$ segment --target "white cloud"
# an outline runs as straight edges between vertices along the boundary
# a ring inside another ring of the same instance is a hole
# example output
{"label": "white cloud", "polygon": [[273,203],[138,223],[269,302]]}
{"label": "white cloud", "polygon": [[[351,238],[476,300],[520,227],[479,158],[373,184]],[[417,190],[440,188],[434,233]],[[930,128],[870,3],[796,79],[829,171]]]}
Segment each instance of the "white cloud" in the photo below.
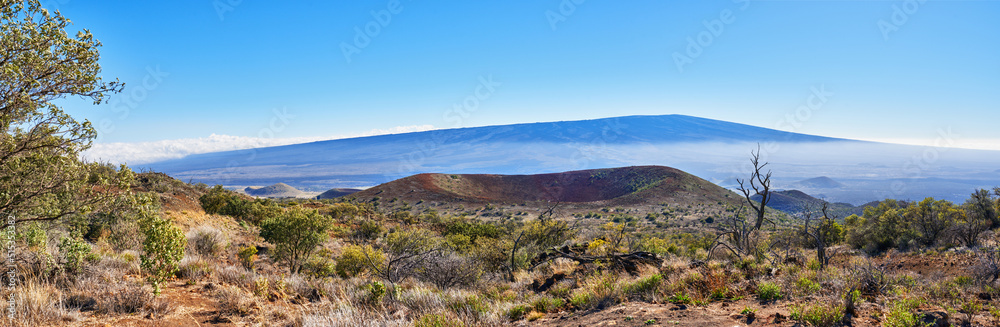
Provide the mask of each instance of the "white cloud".
{"label": "white cloud", "polygon": [[386,129],[374,129],[368,132],[351,135],[346,135],[319,137],[265,138],[211,134],[207,137],[143,142],[129,142],[97,143],[82,154],[83,160],[109,162],[115,164],[126,163],[133,165],[172,159],[176,159],[195,154],[275,146],[357,137],[416,132],[437,129],[431,125],[414,125],[410,126],[398,126]]}
{"label": "white cloud", "polygon": [[968,149],[989,150],[1000,150],[1000,139],[972,139],[957,137],[950,140],[942,138],[935,139],[913,138],[887,138],[865,139],[863,140],[878,142],[910,145]]}

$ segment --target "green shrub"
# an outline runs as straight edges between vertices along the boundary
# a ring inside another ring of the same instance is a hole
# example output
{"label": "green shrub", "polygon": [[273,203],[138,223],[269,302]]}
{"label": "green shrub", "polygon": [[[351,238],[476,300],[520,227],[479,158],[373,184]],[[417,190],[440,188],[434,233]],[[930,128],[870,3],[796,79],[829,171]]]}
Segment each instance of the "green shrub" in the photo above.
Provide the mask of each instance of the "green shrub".
{"label": "green shrub", "polygon": [[373,240],[379,237],[383,230],[380,224],[373,220],[366,219],[360,221],[357,225],[354,230],[353,237],[360,240]]}
{"label": "green shrub", "polygon": [[561,307],[565,304],[563,300],[559,298],[555,298],[544,296],[535,299],[531,304],[532,308],[536,311],[541,313],[554,312],[558,311]]}
{"label": "green shrub", "polygon": [[461,327],[466,326],[459,320],[451,319],[443,314],[425,314],[415,321],[414,320],[413,327]]}
{"label": "green shrub", "polygon": [[762,282],[758,285],[757,294],[759,299],[764,302],[768,302],[780,299],[783,297],[780,285],[770,282]]}
{"label": "green shrub", "polygon": [[968,276],[957,276],[959,277],[955,277],[954,282],[956,285],[966,287],[964,286],[969,286],[973,284],[974,283],[974,279],[972,277]]}
{"label": "green shrub", "polygon": [[336,274],[336,265],[332,260],[325,256],[313,256],[304,263],[302,270],[305,274],[316,277],[327,277]]}
{"label": "green shrub", "polygon": [[570,303],[574,308],[581,309],[589,309],[594,301],[594,293],[587,291],[579,291],[572,294],[570,299]]}
{"label": "green shrub", "polygon": [[251,245],[247,245],[249,246],[242,247],[238,250],[237,255],[240,262],[243,267],[248,270],[253,270],[255,266],[255,260],[257,259],[257,255],[258,251],[256,247]]}
{"label": "green shrub", "polygon": [[447,307],[459,315],[467,315],[478,316],[489,311],[487,304],[483,299],[476,295],[454,298],[447,302]]}
{"label": "green shrub", "polygon": [[242,221],[247,221],[255,225],[259,224],[263,221],[277,217],[281,213],[281,209],[273,200],[267,199],[258,199],[250,200],[239,194],[225,189],[221,185],[217,185],[198,199],[206,213],[211,214],[218,214],[231,216]]}
{"label": "green shrub", "polygon": [[270,284],[269,279],[265,277],[257,277],[253,282],[251,290],[253,294],[259,297],[267,298],[269,294]]}
{"label": "green shrub", "polygon": [[799,290],[804,294],[812,294],[817,292],[821,290],[821,285],[813,281],[806,277],[800,277],[796,282],[796,286],[798,290]]}
{"label": "green shrub", "polygon": [[531,311],[531,307],[524,305],[516,305],[512,307],[507,311],[507,317],[512,321],[516,321],[522,319],[527,313]]}
{"label": "green shrub", "polygon": [[449,247],[460,253],[465,253],[469,252],[473,245],[472,240],[469,236],[461,234],[452,234],[446,236],[446,240]]}
{"label": "green shrub", "polygon": [[206,213],[211,214],[220,214],[228,203],[233,195],[231,191],[225,190],[221,185],[217,185],[199,198],[199,202]]}
{"label": "green shrub", "polygon": [[150,275],[149,279],[153,286],[153,291],[157,296],[160,292],[160,285],[177,271],[179,262],[183,257],[187,241],[182,231],[170,221],[159,217],[152,216],[144,220],[142,224],[142,230],[145,235],[143,247],[145,253],[141,258],[141,267]]}
{"label": "green shrub", "polygon": [[27,226],[22,233],[22,236],[26,245],[31,249],[42,249],[46,247],[47,243],[47,235],[46,230],[42,228],[41,224],[35,223],[27,225]]}
{"label": "green shrub", "polygon": [[370,283],[363,286],[368,293],[368,302],[374,304],[381,303],[387,292],[386,286],[382,283],[378,281],[374,281]]}
{"label": "green shrub", "polygon": [[804,304],[800,305],[792,305],[790,316],[791,319],[811,326],[824,327],[831,327],[836,325],[842,321],[844,314],[844,309],[843,305],[825,304],[809,305]]}
{"label": "green shrub", "polygon": [[260,236],[265,240],[275,245],[275,257],[286,262],[293,273],[300,273],[302,264],[315,248],[328,237],[327,231],[331,225],[330,218],[319,214],[314,210],[304,209],[296,207],[288,210],[276,217],[261,222]]}
{"label": "green shrub", "polygon": [[661,285],[663,279],[660,274],[655,274],[635,281],[625,287],[625,292],[631,297],[642,299],[651,294]]}
{"label": "green shrub", "polygon": [[249,212],[243,217],[236,217],[238,218],[242,218],[258,226],[263,221],[277,217],[282,213],[282,209],[270,199],[255,199],[249,208]]}
{"label": "green shrub", "polygon": [[666,301],[677,304],[689,304],[693,302],[690,296],[689,296],[682,292],[676,292],[675,294],[668,297]]}
{"label": "green shrub", "polygon": [[385,261],[385,254],[380,250],[375,249],[368,245],[348,245],[343,250],[342,254],[337,260],[335,267],[336,273],[343,278],[350,278],[369,271],[370,262],[373,262],[381,267]]}
{"label": "green shrub", "polygon": [[730,293],[730,289],[726,285],[722,285],[722,286],[711,289],[710,292],[709,297],[714,300],[723,300],[727,298],[727,297]]}
{"label": "green shrub", "polygon": [[809,270],[818,271],[822,266],[819,261],[815,258],[811,258],[807,260],[806,266]]}
{"label": "green shrub", "polygon": [[461,235],[468,237],[470,243],[474,243],[478,238],[491,238],[496,239],[503,235],[504,231],[502,227],[494,224],[487,223],[459,218],[455,218],[445,222],[439,225],[444,236]]}
{"label": "green shrub", "polygon": [[889,312],[886,315],[884,327],[909,327],[916,326],[922,317],[912,311],[921,303],[919,301],[913,300],[902,300],[891,304]]}
{"label": "green shrub", "polygon": [[[506,272],[510,262],[510,256],[509,249],[513,247],[513,240],[507,239],[479,238],[474,243],[468,253],[472,258],[481,263],[485,270],[492,272]],[[520,252],[515,257],[515,263],[517,266],[526,265],[529,260],[527,256]]]}
{"label": "green shrub", "polygon": [[64,237],[60,240],[59,249],[63,262],[65,271],[75,274],[82,270],[85,259],[92,251],[91,246],[86,241],[67,237]]}

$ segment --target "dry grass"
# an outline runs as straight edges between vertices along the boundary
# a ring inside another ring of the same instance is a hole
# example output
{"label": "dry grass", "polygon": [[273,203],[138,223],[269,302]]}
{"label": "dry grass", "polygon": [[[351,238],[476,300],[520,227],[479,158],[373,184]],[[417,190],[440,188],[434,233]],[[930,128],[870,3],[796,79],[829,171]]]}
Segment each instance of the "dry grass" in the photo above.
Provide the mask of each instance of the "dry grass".
{"label": "dry grass", "polygon": [[303,316],[302,321],[302,326],[307,327],[316,326],[345,327],[364,326],[395,327],[410,326],[410,322],[401,315],[393,315],[360,309],[350,305],[342,304],[332,304],[328,307],[319,309]]}
{"label": "dry grass", "polygon": [[[62,322],[64,317],[72,317],[71,311],[65,305],[62,292],[50,284],[45,284],[34,281],[29,281],[14,290],[13,298],[16,304],[15,309],[15,315],[19,318],[17,322],[6,321],[6,314],[4,314],[4,323],[12,323],[11,326],[41,326],[58,324]],[[7,300],[8,292],[5,297]]]}
{"label": "dry grass", "polygon": [[245,288],[249,288],[252,282],[255,278],[256,274],[247,270],[240,266],[219,264],[215,266],[213,275],[215,280],[220,283],[239,286]]}
{"label": "dry grass", "polygon": [[111,315],[118,314],[128,314],[142,312],[147,309],[151,308],[154,303],[154,298],[152,294],[152,290],[140,283],[132,282],[123,282],[109,285],[109,288],[98,297],[97,310],[98,312]]}
{"label": "dry grass", "polygon": [[241,317],[252,315],[260,310],[260,304],[254,295],[239,287],[233,286],[226,286],[221,288],[216,292],[215,297],[219,303],[219,310],[222,315],[231,315]]}
{"label": "dry grass", "polygon": [[206,256],[214,256],[219,254],[226,246],[226,238],[222,231],[212,226],[204,225],[191,230],[187,234],[189,250],[195,253]]}
{"label": "dry grass", "polygon": [[200,256],[196,255],[187,255],[179,262],[179,269],[177,273],[178,277],[185,278],[195,282],[207,279],[212,273],[212,265]]}

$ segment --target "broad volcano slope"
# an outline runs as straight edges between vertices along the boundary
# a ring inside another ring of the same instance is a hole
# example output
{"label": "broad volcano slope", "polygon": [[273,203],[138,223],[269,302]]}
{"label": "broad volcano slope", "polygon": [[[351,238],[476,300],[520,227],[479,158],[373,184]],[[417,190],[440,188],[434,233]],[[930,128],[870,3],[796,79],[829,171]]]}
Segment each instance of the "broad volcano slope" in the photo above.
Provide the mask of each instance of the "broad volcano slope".
{"label": "broad volcano slope", "polygon": [[447,174],[427,173],[410,176],[387,183],[350,195],[358,199],[367,200],[377,197],[381,199],[398,199],[411,202],[424,201],[486,203],[511,203],[556,202],[610,206],[668,202],[672,203],[727,202],[738,200],[735,194],[706,180],[673,168],[660,166],[635,166],[629,167],[585,170],[533,175],[459,174]]}
{"label": "broad volcano slope", "polygon": [[[198,154],[179,159],[147,164],[142,168],[163,172],[180,179],[239,188],[285,183],[303,191],[320,192],[335,188],[365,188],[420,173],[483,174],[532,174],[626,166],[667,165],[701,177],[728,188],[734,188],[736,178],[746,178],[749,151],[760,149],[774,174],[774,189],[796,189],[837,202],[846,202],[856,205],[887,198],[921,199],[929,196],[963,202],[975,188],[992,189],[1000,178],[1000,151],[936,148],[858,141],[801,134],[723,121],[680,115],[632,116],[585,120],[458,128],[324,141],[244,150]],[[818,176],[828,176],[819,180],[808,180]]]}

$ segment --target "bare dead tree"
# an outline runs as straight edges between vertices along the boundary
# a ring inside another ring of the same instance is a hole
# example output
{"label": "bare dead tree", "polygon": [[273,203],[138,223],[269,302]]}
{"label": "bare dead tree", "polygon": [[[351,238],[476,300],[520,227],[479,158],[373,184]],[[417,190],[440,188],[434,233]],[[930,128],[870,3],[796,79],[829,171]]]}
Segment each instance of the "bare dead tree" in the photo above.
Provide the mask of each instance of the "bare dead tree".
{"label": "bare dead tree", "polygon": [[542,251],[542,249],[550,248],[562,244],[574,234],[577,228],[577,222],[572,225],[564,221],[559,221],[554,218],[556,210],[559,206],[561,202],[556,202],[547,206],[545,210],[539,215],[537,223],[528,225],[521,229],[514,241],[509,253],[509,263],[507,276],[509,281],[514,281],[514,273],[517,269],[516,254],[519,250],[523,250],[536,253]]}
{"label": "bare dead tree", "polygon": [[519,247],[521,240],[524,235],[524,230],[518,236],[514,242],[510,252],[510,262],[508,268],[508,282],[515,282],[516,280],[514,276],[514,272],[516,267],[515,255]]}
{"label": "bare dead tree", "polygon": [[804,208],[803,217],[804,222],[803,227],[803,234],[813,242],[817,250],[817,261],[819,262],[821,269],[825,268],[834,254],[832,251],[828,252],[827,239],[832,231],[833,226],[836,216],[831,217],[828,212],[828,203],[824,201],[821,209],[822,217],[817,219],[818,221],[815,226],[810,226],[813,220],[813,213],[809,207]]}
{"label": "bare dead tree", "polygon": [[[760,147],[759,143],[757,151],[751,151],[751,162],[754,167],[750,177],[746,180],[742,179],[736,179],[739,184],[739,189],[744,195],[747,202],[756,214],[754,229],[760,229],[764,221],[766,205],[770,200],[771,172],[769,169],[765,174],[761,173],[768,164],[768,162],[760,163]],[[754,203],[750,198],[754,195],[761,195],[759,205]]]}
{"label": "bare dead tree", "polygon": [[550,205],[544,210],[543,210],[538,219],[543,220],[552,218],[555,212],[555,211],[561,203],[559,202],[555,202]]}
{"label": "bare dead tree", "polygon": [[711,250],[710,255],[714,254],[715,250],[721,247],[727,249],[741,260],[747,257],[763,257],[763,254],[770,251],[772,247],[778,243],[770,243],[767,248],[761,247],[764,239],[759,230],[753,226],[753,220],[746,213],[745,204],[741,204],[740,209],[736,211],[730,216],[721,222],[722,231],[717,237]]}

